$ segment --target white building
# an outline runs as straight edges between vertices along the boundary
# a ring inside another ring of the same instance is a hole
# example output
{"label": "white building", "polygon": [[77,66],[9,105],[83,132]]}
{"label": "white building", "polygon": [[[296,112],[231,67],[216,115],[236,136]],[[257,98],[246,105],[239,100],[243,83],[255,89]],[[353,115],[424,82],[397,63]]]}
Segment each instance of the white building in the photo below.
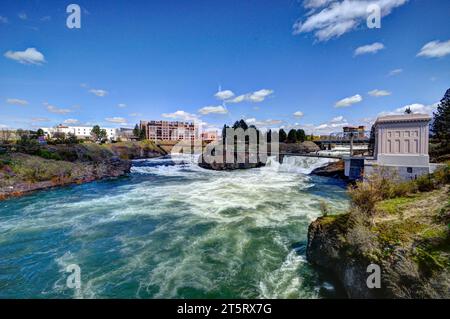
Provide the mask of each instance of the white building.
{"label": "white building", "polygon": [[[75,135],[79,139],[87,139],[91,138],[91,133],[93,126],[71,126],[59,125],[52,128],[42,128],[45,134],[46,135],[52,137],[57,133],[63,133],[67,135],[71,134]],[[107,128],[101,127],[101,129],[105,129],[107,134],[107,139],[113,141],[117,140],[119,134],[119,130],[115,128]]]}
{"label": "white building", "polygon": [[356,157],[345,157],[345,175],[352,179],[360,177],[363,174],[367,176],[375,172],[376,167],[383,167],[395,171],[401,179],[408,180],[414,179],[422,175],[432,173],[437,166],[429,163],[429,157],[428,153],[429,143],[429,123],[431,119],[429,115],[423,114],[404,114],[379,117],[374,124],[375,134],[375,145],[373,158]]}

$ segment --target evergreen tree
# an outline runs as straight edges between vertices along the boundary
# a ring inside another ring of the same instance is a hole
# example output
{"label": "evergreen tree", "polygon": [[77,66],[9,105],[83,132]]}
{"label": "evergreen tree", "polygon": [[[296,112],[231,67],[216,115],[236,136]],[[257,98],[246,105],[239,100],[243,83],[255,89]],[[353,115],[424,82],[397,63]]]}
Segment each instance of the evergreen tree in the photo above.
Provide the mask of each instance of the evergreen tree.
{"label": "evergreen tree", "polygon": [[39,137],[40,137],[45,135],[44,131],[42,129],[38,129],[36,133],[36,136]]}
{"label": "evergreen tree", "polygon": [[434,115],[434,120],[432,124],[431,130],[433,134],[433,137],[439,144],[440,142],[442,151],[449,152],[450,150],[450,89],[448,89],[443,98],[438,106],[436,112],[432,115]]}
{"label": "evergreen tree", "polygon": [[144,126],[141,130],[140,128],[139,136],[139,140],[142,140],[140,141],[147,139],[146,129]]}
{"label": "evergreen tree", "polygon": [[273,132],[269,129],[266,133],[266,139],[267,143],[271,143],[272,133]]}
{"label": "evergreen tree", "polygon": [[368,148],[369,154],[373,156],[374,155],[375,141],[375,126],[372,126],[371,128],[369,142]]}
{"label": "evergreen tree", "polygon": [[304,142],[306,139],[306,134],[304,130],[302,129],[298,129],[296,132],[297,137],[297,141],[302,142]]}
{"label": "evergreen tree", "polygon": [[279,132],[279,142],[281,143],[286,142],[287,138],[287,135],[285,131],[283,130],[285,129],[280,129]]}
{"label": "evergreen tree", "polygon": [[227,128],[229,128],[225,123],[222,130],[222,139],[224,142],[225,144],[226,136],[226,132]]}
{"label": "evergreen tree", "polygon": [[133,130],[133,135],[138,138],[141,136],[141,131],[138,125],[139,124],[136,124]]}
{"label": "evergreen tree", "polygon": [[411,108],[409,107],[405,109],[404,113],[407,114],[412,114]]}
{"label": "evergreen tree", "polygon": [[287,142],[290,143],[296,143],[297,139],[297,133],[295,129],[291,129],[288,134],[287,137]]}
{"label": "evergreen tree", "polygon": [[242,119],[240,121],[236,121],[233,125],[232,128],[235,129],[242,128],[245,132],[248,128],[248,126],[246,122]]}

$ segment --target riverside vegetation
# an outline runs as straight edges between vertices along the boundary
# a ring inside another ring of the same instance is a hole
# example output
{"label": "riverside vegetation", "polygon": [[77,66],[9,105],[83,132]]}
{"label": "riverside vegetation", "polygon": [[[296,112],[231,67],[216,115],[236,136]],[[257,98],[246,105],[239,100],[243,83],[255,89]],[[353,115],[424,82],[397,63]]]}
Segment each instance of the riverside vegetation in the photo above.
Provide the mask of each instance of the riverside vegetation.
{"label": "riverside vegetation", "polygon": [[[342,285],[348,296],[352,298],[450,298],[450,162],[444,167],[429,176],[423,176],[414,181],[398,182],[391,172],[380,169],[376,174],[369,176],[365,182],[359,182],[348,188],[352,206],[347,214],[329,215],[329,209],[322,204],[323,216],[309,226],[307,258],[310,262],[333,274]],[[380,289],[368,289],[366,282],[368,274],[366,270],[371,263],[379,265],[382,269]]]}
{"label": "riverside vegetation", "polygon": [[82,143],[72,143],[49,145],[41,145],[29,141],[25,143],[23,141],[15,144],[4,145],[0,158],[0,200],[14,196],[19,196],[32,191],[70,184],[88,182],[104,178],[117,177],[129,173],[132,159],[157,157],[167,153],[150,141],[128,142],[122,142],[110,144]]}

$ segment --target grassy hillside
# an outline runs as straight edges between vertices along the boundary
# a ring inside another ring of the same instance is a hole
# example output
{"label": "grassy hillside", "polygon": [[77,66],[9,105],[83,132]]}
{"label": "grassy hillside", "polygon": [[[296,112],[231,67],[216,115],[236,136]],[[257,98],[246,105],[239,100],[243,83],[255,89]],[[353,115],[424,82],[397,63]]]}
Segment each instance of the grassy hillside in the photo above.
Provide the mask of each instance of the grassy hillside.
{"label": "grassy hillside", "polygon": [[[359,183],[349,190],[352,201],[351,211],[343,215],[325,216],[311,224],[308,247],[308,258],[311,262],[327,269],[338,277],[350,296],[366,298],[381,297],[404,298],[450,298],[450,164],[430,176],[426,176],[410,182],[396,182],[394,177],[386,175],[382,172],[370,177],[366,183]],[[373,262],[382,268],[382,288],[377,290],[368,290],[365,281],[367,277],[366,267]]]}

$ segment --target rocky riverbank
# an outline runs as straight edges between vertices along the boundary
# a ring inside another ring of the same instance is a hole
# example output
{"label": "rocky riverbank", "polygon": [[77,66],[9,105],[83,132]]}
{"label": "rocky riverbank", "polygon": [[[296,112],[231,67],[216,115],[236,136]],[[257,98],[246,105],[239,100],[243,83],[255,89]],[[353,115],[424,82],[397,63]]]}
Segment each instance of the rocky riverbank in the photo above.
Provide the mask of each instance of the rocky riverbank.
{"label": "rocky riverbank", "polygon": [[[308,233],[307,260],[312,264],[334,276],[342,286],[349,298],[450,298],[450,230],[448,226],[450,218],[449,185],[433,191],[378,202],[374,219],[354,212],[335,216],[325,216],[318,219],[310,225]],[[381,270],[381,288],[368,288],[367,281],[369,274],[367,267],[372,264],[379,265]]]}
{"label": "rocky riverbank", "polygon": [[33,191],[68,185],[85,183],[107,178],[113,178],[125,175],[130,172],[131,164],[131,159],[155,157],[165,155],[165,152],[147,142],[131,142],[105,145],[89,144],[61,145],[49,145],[29,148],[25,147],[12,147],[4,154],[0,154],[0,200],[23,195]]}
{"label": "rocky riverbank", "polygon": [[340,179],[344,180],[348,180],[344,173],[345,168],[344,167],[344,161],[340,160],[335,162],[331,162],[324,166],[313,170],[310,174],[315,175]]}

